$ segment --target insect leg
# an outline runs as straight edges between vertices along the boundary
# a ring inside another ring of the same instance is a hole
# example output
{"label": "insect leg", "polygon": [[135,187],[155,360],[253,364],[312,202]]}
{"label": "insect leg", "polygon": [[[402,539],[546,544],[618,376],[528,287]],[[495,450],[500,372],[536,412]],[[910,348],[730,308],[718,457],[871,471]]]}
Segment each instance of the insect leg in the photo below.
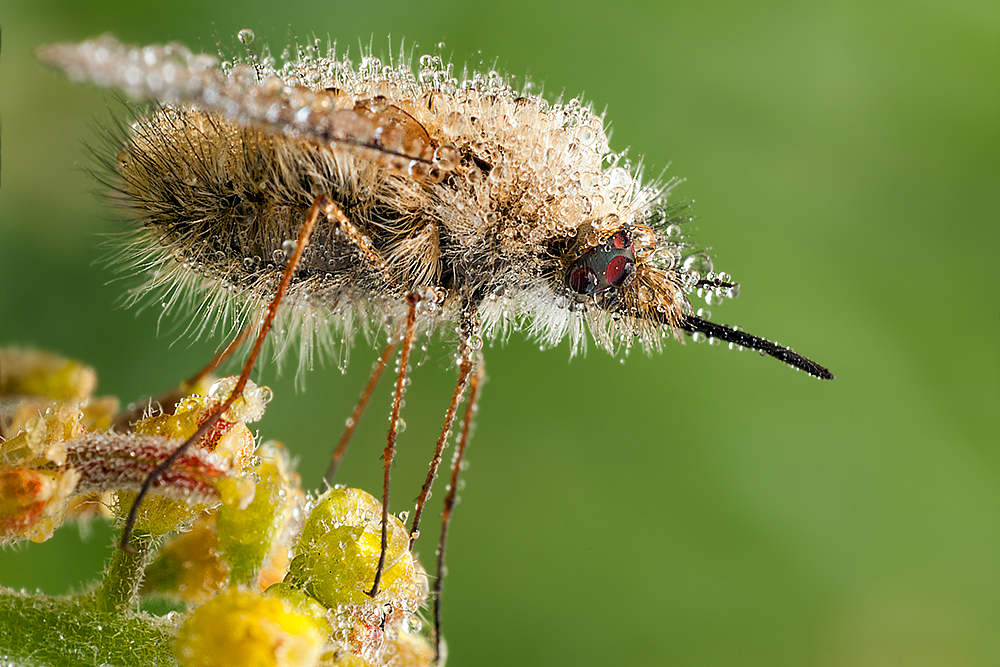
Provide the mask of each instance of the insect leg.
{"label": "insect leg", "polygon": [[251,332],[254,324],[251,320],[224,350],[220,352],[207,364],[193,376],[182,383],[180,387],[180,391],[185,392],[199,384],[203,379],[209,375],[225,360],[232,355],[247,338]]}
{"label": "insect leg", "polygon": [[417,304],[422,300],[418,292],[410,292],[406,297],[409,307],[405,330],[402,341],[398,374],[390,419],[390,426],[387,438],[387,444],[383,451],[384,468],[383,502],[381,528],[381,549],[372,589],[366,593],[373,598],[377,595],[385,564],[387,545],[387,533],[391,467],[394,455],[399,417],[410,352],[416,333]]}
{"label": "insect leg", "polygon": [[445,573],[444,569],[447,538],[450,521],[455,504],[461,466],[469,439],[472,420],[476,411],[481,386],[484,380],[484,366],[481,356],[470,384],[470,394],[464,417],[460,440],[452,464],[451,477],[444,503],[442,514],[442,524],[437,553],[437,566],[436,577],[433,589],[434,609],[435,663],[440,660],[441,638],[441,608],[440,603]]}
{"label": "insect leg", "polygon": [[389,276],[385,261],[368,237],[361,232],[350,220],[339,206],[333,204],[328,218],[340,235],[356,247],[361,256],[373,266],[384,274],[388,280]]}
{"label": "insect leg", "polygon": [[132,432],[134,423],[142,418],[149,405],[160,405],[162,411],[168,411],[194,387],[210,374],[243,343],[251,332],[252,322],[247,324],[233,341],[207,364],[193,376],[184,381],[180,385],[161,394],[155,398],[148,399],[148,402],[134,404],[117,414],[112,424],[111,430],[122,432]]}
{"label": "insect leg", "polygon": [[253,347],[244,364],[243,369],[231,394],[187,440],[178,447],[158,466],[149,474],[139,491],[131,507],[122,532],[120,547],[127,551],[134,551],[129,542],[141,503],[157,480],[191,445],[201,439],[242,394],[264,342],[267,334],[274,320],[281,301],[291,282],[294,271],[308,242],[313,229],[320,215],[324,214],[330,219],[336,207],[326,196],[320,195],[313,203],[300,232],[295,249],[283,273],[281,281],[269,305],[259,330]]}
{"label": "insect leg", "polygon": [[399,342],[391,342],[384,349],[377,361],[367,384],[359,400],[331,458],[324,480],[327,486],[332,486],[333,478],[346,451],[347,446],[364,412],[372,394]]}
{"label": "insect leg", "polygon": [[448,440],[458,407],[466,388],[471,373],[474,367],[474,352],[469,341],[478,337],[478,322],[474,315],[465,315],[463,319],[463,333],[460,348],[459,376],[451,402],[446,412],[445,420],[428,471],[426,479],[416,503],[415,511],[410,531],[410,545],[411,549],[419,533],[418,530],[421,516],[428,499],[442,459],[443,450]]}

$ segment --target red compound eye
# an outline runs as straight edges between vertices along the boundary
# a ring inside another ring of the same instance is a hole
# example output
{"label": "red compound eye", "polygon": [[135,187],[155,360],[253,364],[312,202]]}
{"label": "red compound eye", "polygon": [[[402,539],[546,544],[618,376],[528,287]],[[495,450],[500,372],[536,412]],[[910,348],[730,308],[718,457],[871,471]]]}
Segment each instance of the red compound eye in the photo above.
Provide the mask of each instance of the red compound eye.
{"label": "red compound eye", "polygon": [[567,286],[574,292],[581,295],[597,294],[615,288],[620,288],[632,280],[637,271],[631,236],[627,227],[619,230],[603,243],[580,256],[571,264],[565,278]]}
{"label": "red compound eye", "polygon": [[613,235],[611,241],[614,247],[620,250],[631,247],[632,243],[628,233],[624,230],[620,230]]}
{"label": "red compound eye", "polygon": [[609,262],[606,269],[605,274],[607,282],[616,287],[619,287],[634,276],[636,269],[634,261],[626,256],[620,255],[612,258]]}
{"label": "red compound eye", "polygon": [[580,294],[589,294],[595,290],[599,282],[597,276],[594,271],[584,266],[580,266],[573,269],[569,275],[568,282],[570,288],[574,291]]}

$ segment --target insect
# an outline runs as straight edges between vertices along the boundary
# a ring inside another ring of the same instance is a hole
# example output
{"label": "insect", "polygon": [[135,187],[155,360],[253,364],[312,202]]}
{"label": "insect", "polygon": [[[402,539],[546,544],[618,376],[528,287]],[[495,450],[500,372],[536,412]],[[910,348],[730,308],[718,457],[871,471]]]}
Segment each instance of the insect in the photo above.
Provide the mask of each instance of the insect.
{"label": "insect", "polygon": [[[111,185],[139,225],[126,253],[150,278],[141,293],[153,293],[169,304],[200,298],[200,326],[210,326],[234,312],[257,336],[231,401],[238,396],[274,320],[280,320],[279,349],[299,335],[301,356],[309,363],[315,344],[384,332],[391,338],[351,421],[357,420],[378,377],[398,349],[400,357],[384,461],[383,556],[391,470],[410,350],[419,333],[441,332],[455,341],[459,377],[411,525],[413,539],[463,395],[470,393],[457,455],[462,457],[481,380],[483,341],[523,331],[550,347],[567,338],[575,353],[589,340],[611,352],[634,346],[656,351],[664,339],[690,335],[754,349],[821,379],[833,379],[829,370],[789,349],[714,321],[690,304],[694,292],[716,302],[737,295],[740,286],[724,273],[715,273],[707,256],[683,233],[686,209],[667,200],[674,183],[645,183],[624,154],[611,152],[602,118],[577,99],[553,103],[493,71],[457,73],[440,55],[422,55],[415,74],[405,56],[387,64],[368,54],[355,64],[316,40],[278,58],[254,51],[251,31],[239,34],[248,54],[225,62],[178,45],[134,47],[105,36],[85,43],[44,46],[38,56],[76,80],[122,90],[130,99],[155,103],[115,136]],[[456,462],[445,506],[439,572],[458,469]],[[384,562],[379,561],[370,594],[377,593]],[[350,435],[350,427],[331,464],[330,477]],[[135,504],[155,485],[154,472]]]}

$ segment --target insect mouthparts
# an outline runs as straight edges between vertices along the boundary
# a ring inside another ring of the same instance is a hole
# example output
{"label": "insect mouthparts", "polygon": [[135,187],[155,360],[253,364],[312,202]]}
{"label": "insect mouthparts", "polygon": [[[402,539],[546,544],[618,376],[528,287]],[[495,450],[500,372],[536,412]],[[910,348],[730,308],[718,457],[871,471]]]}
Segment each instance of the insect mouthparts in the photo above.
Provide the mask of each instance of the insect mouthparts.
{"label": "insect mouthparts", "polygon": [[693,333],[699,332],[713,338],[747,348],[753,349],[779,360],[794,368],[804,371],[817,378],[831,381],[835,376],[826,368],[786,347],[728,326],[717,324],[689,314],[680,323],[680,328],[686,332]]}

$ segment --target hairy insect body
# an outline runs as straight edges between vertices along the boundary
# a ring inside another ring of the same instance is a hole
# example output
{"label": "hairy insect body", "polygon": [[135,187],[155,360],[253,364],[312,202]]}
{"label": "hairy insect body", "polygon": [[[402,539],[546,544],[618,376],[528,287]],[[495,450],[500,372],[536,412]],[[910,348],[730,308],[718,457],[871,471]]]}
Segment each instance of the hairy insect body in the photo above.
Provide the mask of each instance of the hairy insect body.
{"label": "hairy insect body", "polygon": [[[66,64],[69,74],[101,82],[110,78],[137,96],[155,96],[169,102],[131,125],[115,166],[124,203],[142,224],[151,241],[130,248],[154,276],[148,289],[171,291],[170,303],[194,293],[204,295],[204,309],[217,314],[236,302],[252,313],[273,293],[302,220],[317,196],[328,196],[343,213],[343,219],[318,225],[299,263],[286,301],[292,314],[281,329],[294,331],[299,322],[307,339],[339,329],[347,339],[359,328],[399,320],[406,314],[405,294],[418,288],[434,289],[437,317],[421,318],[421,328],[475,316],[485,337],[524,327],[549,346],[569,336],[574,351],[584,344],[588,327],[598,344],[609,349],[635,338],[654,348],[692,309],[686,296],[701,277],[674,225],[677,213],[664,202],[668,186],[644,186],[620,155],[610,153],[602,119],[576,100],[551,106],[541,96],[516,90],[494,72],[457,81],[438,56],[423,56],[419,78],[406,66],[387,66],[368,56],[357,69],[332,54],[298,59],[277,70],[266,56],[221,72],[173,46],[132,49],[107,37],[80,45],[49,47],[42,57]],[[602,290],[585,293],[567,275],[574,261],[606,244],[618,231],[630,246],[617,285],[601,279]],[[116,55],[111,61],[137,64],[118,68],[98,62],[106,52]]]}

